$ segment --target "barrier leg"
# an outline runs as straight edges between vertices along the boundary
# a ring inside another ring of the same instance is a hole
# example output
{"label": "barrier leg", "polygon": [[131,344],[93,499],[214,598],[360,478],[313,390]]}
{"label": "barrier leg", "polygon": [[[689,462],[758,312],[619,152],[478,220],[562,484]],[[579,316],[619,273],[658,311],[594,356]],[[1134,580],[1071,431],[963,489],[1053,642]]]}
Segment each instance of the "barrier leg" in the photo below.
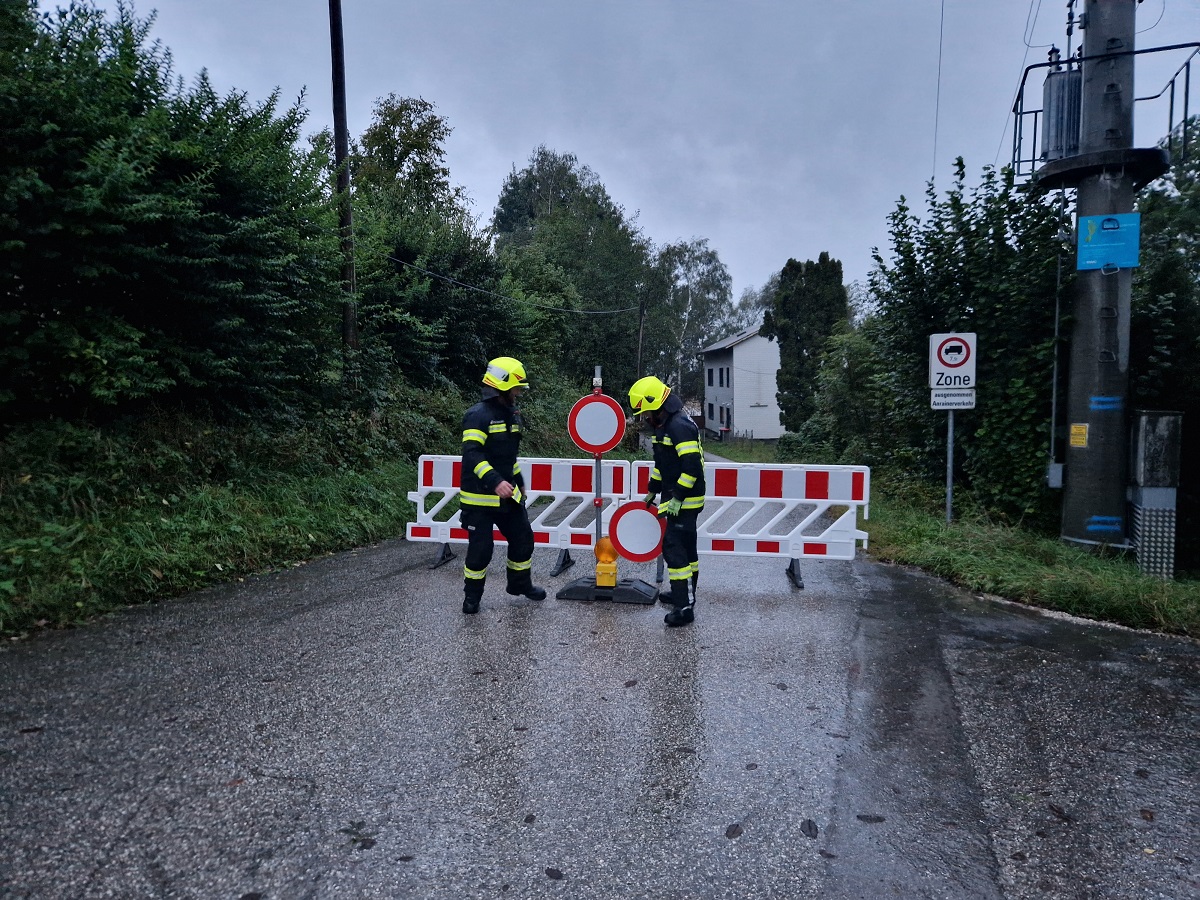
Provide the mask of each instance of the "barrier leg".
{"label": "barrier leg", "polygon": [[574,561],[566,548],[562,548],[555,566],[551,572],[551,577],[557,576],[568,568],[573,565]]}
{"label": "barrier leg", "polygon": [[437,554],[429,566],[430,569],[434,569],[455,558],[455,554],[451,551],[449,543],[442,543]]}
{"label": "barrier leg", "polygon": [[799,559],[792,558],[786,570],[786,574],[796,588],[803,590],[804,585],[799,566]]}

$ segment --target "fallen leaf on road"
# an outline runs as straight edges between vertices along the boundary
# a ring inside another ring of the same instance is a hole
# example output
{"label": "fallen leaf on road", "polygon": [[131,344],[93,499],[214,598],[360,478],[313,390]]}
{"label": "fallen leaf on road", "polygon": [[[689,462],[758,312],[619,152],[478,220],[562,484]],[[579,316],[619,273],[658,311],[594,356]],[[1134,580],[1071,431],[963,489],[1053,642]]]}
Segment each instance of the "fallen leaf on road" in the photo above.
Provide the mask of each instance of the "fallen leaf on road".
{"label": "fallen leaf on road", "polygon": [[1052,813],[1062,820],[1069,822],[1074,822],[1077,820],[1062,809],[1059,805],[1049,802],[1048,807]]}

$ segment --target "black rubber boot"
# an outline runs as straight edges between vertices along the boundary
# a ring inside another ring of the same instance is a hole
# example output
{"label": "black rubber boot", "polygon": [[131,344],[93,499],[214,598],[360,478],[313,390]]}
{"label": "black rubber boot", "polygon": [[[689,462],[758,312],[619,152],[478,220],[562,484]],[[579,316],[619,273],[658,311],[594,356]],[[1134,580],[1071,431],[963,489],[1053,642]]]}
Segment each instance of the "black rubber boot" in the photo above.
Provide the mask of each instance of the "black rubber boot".
{"label": "black rubber boot", "polygon": [[522,596],[534,601],[543,601],[547,595],[546,589],[530,584],[528,585],[519,587],[510,585],[507,589],[508,594],[516,596]]}
{"label": "black rubber boot", "polygon": [[694,620],[693,607],[693,602],[688,590],[688,581],[684,579],[671,580],[670,604],[674,609],[666,615],[664,619],[665,624],[670,627],[676,627],[689,624]]}
{"label": "black rubber boot", "polygon": [[462,611],[465,615],[472,615],[478,613],[481,599],[479,596],[474,596],[466,595],[463,602]]}
{"label": "black rubber boot", "polygon": [[694,614],[693,607],[691,604],[681,607],[676,607],[664,617],[664,623],[669,627],[677,627],[689,625],[694,621]]}
{"label": "black rubber boot", "polygon": [[547,594],[546,590],[533,584],[530,572],[527,570],[519,573],[514,573],[510,571],[506,589],[508,595],[523,596],[530,600],[537,601],[544,600]]}

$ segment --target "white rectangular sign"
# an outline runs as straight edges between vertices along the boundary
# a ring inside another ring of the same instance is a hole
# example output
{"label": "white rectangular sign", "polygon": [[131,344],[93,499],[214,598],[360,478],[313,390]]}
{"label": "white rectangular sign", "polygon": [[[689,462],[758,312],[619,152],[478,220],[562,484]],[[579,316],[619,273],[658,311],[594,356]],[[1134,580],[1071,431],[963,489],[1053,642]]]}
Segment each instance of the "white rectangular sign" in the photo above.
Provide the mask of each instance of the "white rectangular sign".
{"label": "white rectangular sign", "polygon": [[964,389],[976,387],[976,333],[931,334],[929,348],[929,383],[931,389]]}
{"label": "white rectangular sign", "polygon": [[936,410],[975,409],[975,389],[940,390],[936,389],[931,391],[931,408]]}

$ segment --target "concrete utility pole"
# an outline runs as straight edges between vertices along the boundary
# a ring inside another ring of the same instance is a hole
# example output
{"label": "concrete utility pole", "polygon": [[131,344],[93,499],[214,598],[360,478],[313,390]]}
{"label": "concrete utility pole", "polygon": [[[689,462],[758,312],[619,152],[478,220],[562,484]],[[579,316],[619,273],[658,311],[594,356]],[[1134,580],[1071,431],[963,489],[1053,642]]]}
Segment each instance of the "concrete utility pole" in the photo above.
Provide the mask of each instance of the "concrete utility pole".
{"label": "concrete utility pole", "polygon": [[[1132,269],[1104,270],[1078,271],[1071,342],[1067,412],[1071,429],[1066,452],[1066,475],[1061,536],[1065,540],[1084,543],[1124,544],[1126,540],[1126,497],[1128,445],[1128,367]],[[1084,57],[1102,57],[1082,64],[1080,156],[1133,148],[1134,55],[1105,57],[1101,54],[1133,51],[1136,0],[1090,0],[1085,4]],[[1117,155],[1116,166],[1085,175],[1078,183],[1077,216],[1132,212],[1134,196],[1133,182]]]}
{"label": "concrete utility pole", "polygon": [[[1088,545],[1127,545],[1128,399],[1129,336],[1132,269],[1108,267],[1077,272],[1067,400],[1069,438],[1067,442],[1061,539]],[[1135,191],[1166,170],[1165,154],[1157,149],[1133,149],[1135,0],[1085,0],[1081,24],[1083,32],[1079,154],[1047,163],[1036,177],[1046,187],[1077,187],[1077,216],[1103,216],[1132,212]]]}

